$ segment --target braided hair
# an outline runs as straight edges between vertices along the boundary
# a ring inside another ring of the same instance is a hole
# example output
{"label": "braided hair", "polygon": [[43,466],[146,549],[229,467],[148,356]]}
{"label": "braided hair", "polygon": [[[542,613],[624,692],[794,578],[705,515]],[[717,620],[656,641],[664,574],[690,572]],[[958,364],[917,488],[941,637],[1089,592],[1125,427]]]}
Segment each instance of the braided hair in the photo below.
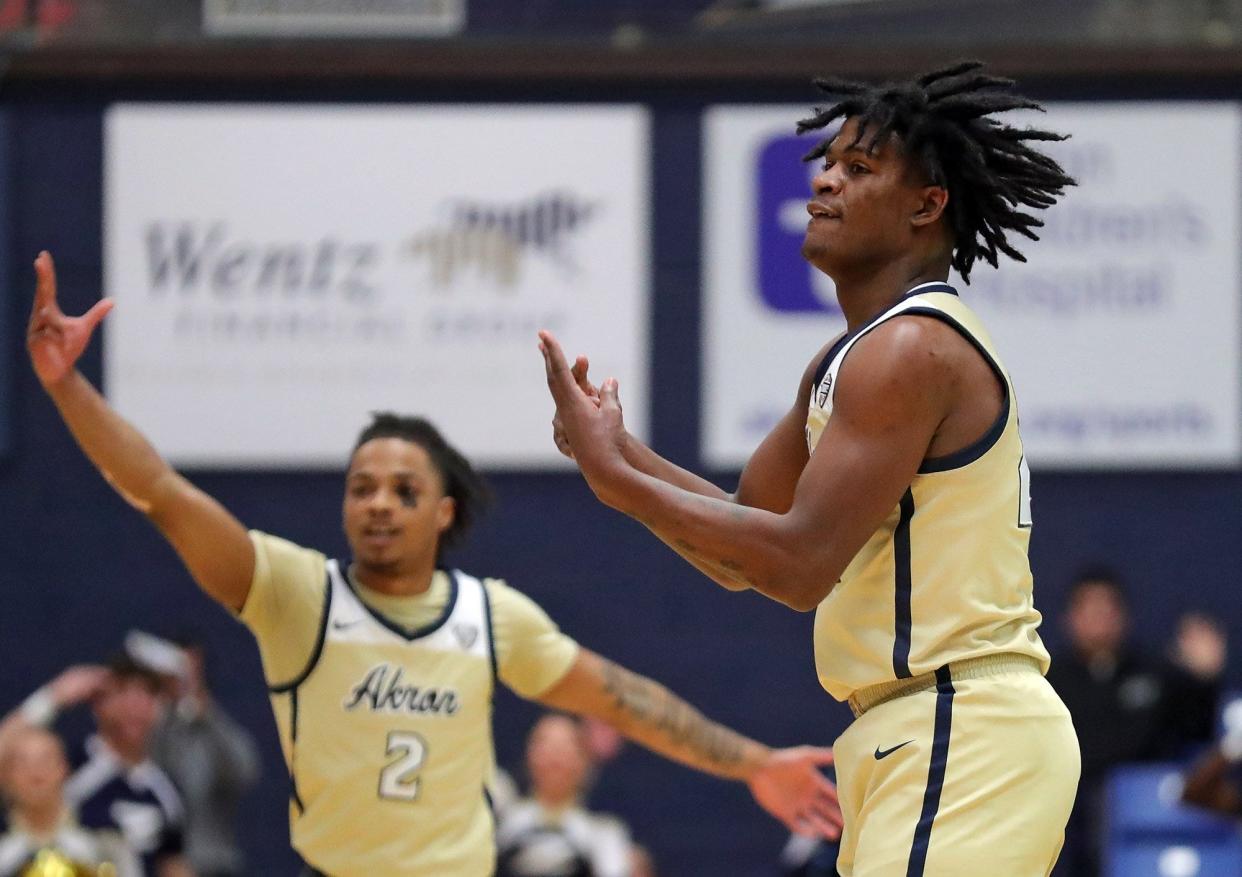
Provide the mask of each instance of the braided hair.
{"label": "braided hair", "polygon": [[[1043,209],[1052,206],[1068,186],[1077,184],[1054,159],[1030,146],[1029,142],[1063,141],[1069,136],[1033,128],[1017,128],[990,118],[991,114],[1021,109],[1044,111],[1039,103],[1013,92],[1014,81],[984,73],[982,61],[965,61],[904,81],[874,85],[834,77],[815,79],[816,86],[840,100],[798,123],[798,134],[825,128],[838,119],[857,118],[858,132],[851,148],[865,144],[865,150],[875,151],[895,133],[910,158],[933,185],[945,188],[950,195],[945,214],[954,239],[953,266],[967,283],[972,266],[980,256],[995,268],[1001,253],[1025,263],[1025,256],[1008,240],[1010,231],[1036,241],[1043,222],[1022,208]],[[809,162],[825,157],[833,139],[829,137],[804,157]]]}
{"label": "braided hair", "polygon": [[453,522],[441,536],[439,544],[440,551],[458,544],[464,535],[481,515],[490,501],[490,491],[484,478],[460,452],[447,441],[430,421],[421,417],[405,416],[390,412],[372,412],[372,421],[360,433],[353,448],[354,452],[372,439],[395,438],[417,444],[425,450],[442,480],[445,494],[455,501],[455,513]]}

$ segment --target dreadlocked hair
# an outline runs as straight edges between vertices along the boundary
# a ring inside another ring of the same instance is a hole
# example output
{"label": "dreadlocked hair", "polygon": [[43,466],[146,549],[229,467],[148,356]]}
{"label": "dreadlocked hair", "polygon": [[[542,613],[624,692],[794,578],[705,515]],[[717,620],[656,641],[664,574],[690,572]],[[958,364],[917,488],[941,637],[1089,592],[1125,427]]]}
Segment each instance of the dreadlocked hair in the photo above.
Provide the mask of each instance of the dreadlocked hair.
{"label": "dreadlocked hair", "polygon": [[421,417],[405,416],[389,412],[372,412],[372,421],[360,433],[353,448],[354,452],[371,440],[385,438],[396,438],[419,445],[427,454],[442,480],[445,494],[455,501],[454,521],[441,536],[439,543],[440,551],[456,545],[485,510],[491,499],[491,493],[483,477],[472,465],[469,460],[447,441],[430,421]]}
{"label": "dreadlocked hair", "polygon": [[[1031,147],[1029,143],[1064,141],[1069,136],[1032,128],[1015,128],[988,117],[993,114],[1022,109],[1043,111],[1041,104],[1013,92],[1015,81],[984,73],[982,61],[965,61],[920,76],[911,81],[874,85],[838,78],[817,78],[814,85],[840,100],[798,123],[798,134],[827,127],[838,119],[857,118],[857,135],[850,148],[862,146],[871,153],[895,134],[902,143],[906,155],[922,169],[930,183],[948,190],[947,219],[954,238],[953,266],[967,283],[972,266],[980,256],[995,268],[1001,253],[1023,263],[1026,257],[1010,243],[1010,231],[1038,241],[1035,230],[1044,224],[1022,208],[1044,209],[1053,205],[1067,187],[1077,184],[1055,160]],[[825,156],[833,139],[829,137],[804,157],[808,162]]]}

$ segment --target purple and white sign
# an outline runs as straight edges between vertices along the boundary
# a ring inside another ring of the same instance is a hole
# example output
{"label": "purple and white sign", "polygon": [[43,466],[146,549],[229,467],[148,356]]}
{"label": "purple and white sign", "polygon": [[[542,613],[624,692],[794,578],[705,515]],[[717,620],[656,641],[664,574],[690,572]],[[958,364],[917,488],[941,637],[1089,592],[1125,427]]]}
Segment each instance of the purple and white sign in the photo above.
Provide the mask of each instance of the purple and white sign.
{"label": "purple and white sign", "polygon": [[[1234,103],[1053,104],[1037,124],[1073,135],[1069,141],[1048,147],[1081,183],[1045,215],[1041,241],[1016,240],[1029,262],[1002,261],[999,271],[978,263],[969,286],[950,278],[988,326],[1017,388],[1026,453],[1034,466],[1048,468],[1193,468],[1234,466],[1242,459],[1242,322],[1239,154],[1242,149],[1242,114]],[[845,327],[830,282],[800,259],[812,168],[799,159],[818,141],[791,133],[805,106],[712,107],[704,121],[704,331],[703,454],[714,467],[739,467],[794,399],[800,376],[815,352]],[[1188,141],[1197,144],[1194,162],[1178,161]],[[1160,172],[1175,163],[1177,173]]]}

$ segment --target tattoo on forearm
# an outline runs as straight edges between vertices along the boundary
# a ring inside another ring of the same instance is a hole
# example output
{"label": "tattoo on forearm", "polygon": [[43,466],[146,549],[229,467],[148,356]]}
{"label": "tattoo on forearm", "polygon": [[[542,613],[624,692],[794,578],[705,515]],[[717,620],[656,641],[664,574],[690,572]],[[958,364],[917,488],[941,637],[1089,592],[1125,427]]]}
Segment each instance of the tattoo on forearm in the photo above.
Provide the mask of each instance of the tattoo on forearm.
{"label": "tattoo on forearm", "polygon": [[735,582],[753,587],[753,581],[745,575],[742,565],[738,562],[727,559],[712,561],[702,557],[701,553],[696,546],[684,539],[678,538],[673,540],[673,546],[680,552],[693,557],[695,561],[708,567],[718,574]]}
{"label": "tattoo on forearm", "polygon": [[604,685],[617,710],[639,724],[654,728],[665,735],[670,742],[717,767],[727,769],[741,763],[748,740],[741,735],[707,719],[697,710],[658,684],[605,660],[603,664]]}

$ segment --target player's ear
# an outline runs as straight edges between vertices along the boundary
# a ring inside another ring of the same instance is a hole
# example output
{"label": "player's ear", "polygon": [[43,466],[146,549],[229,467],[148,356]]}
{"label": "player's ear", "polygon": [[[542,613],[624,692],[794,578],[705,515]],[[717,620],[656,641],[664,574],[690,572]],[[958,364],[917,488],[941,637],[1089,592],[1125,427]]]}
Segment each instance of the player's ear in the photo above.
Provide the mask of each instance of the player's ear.
{"label": "player's ear", "polygon": [[916,227],[923,227],[933,224],[942,217],[949,201],[949,193],[943,186],[923,186],[918,191],[919,199],[917,203],[915,212],[911,215],[911,223]]}
{"label": "player's ear", "polygon": [[437,532],[442,534],[450,528],[455,521],[456,513],[456,504],[454,498],[450,496],[444,496],[439,499],[437,504],[436,519]]}

